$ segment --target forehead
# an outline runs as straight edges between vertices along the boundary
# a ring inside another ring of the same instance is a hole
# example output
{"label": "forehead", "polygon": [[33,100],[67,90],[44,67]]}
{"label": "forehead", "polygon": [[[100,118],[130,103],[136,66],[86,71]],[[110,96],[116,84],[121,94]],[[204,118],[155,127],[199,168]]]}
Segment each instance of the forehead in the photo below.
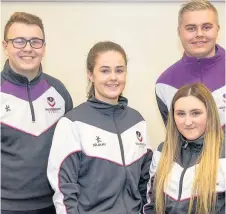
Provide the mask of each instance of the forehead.
{"label": "forehead", "polygon": [[29,38],[35,37],[42,38],[44,37],[41,28],[37,25],[32,24],[18,23],[13,23],[10,27],[8,31],[7,37],[10,38],[22,37]]}
{"label": "forehead", "polygon": [[96,66],[104,66],[102,65],[111,66],[116,66],[120,65],[121,66],[125,66],[125,61],[123,56],[120,52],[114,51],[108,51],[104,52],[101,52],[98,56],[96,60]]}
{"label": "forehead", "polygon": [[201,101],[197,98],[193,96],[188,96],[186,97],[182,97],[178,99],[175,103],[174,107],[175,111],[178,110],[191,111],[189,110],[196,109],[200,109],[205,110],[206,108],[203,102]]}
{"label": "forehead", "polygon": [[211,23],[213,24],[217,22],[217,17],[214,11],[210,9],[206,9],[204,10],[192,11],[188,11],[184,12],[181,18],[181,24],[184,25],[192,24],[196,25],[200,25],[206,23]]}

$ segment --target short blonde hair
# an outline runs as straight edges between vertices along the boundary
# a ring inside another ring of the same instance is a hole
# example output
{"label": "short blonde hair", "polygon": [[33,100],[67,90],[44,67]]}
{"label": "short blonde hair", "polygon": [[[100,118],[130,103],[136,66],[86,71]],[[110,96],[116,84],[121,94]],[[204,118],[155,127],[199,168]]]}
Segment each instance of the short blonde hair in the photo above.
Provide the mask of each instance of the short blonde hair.
{"label": "short blonde hair", "polygon": [[181,5],[181,8],[179,12],[178,19],[178,26],[180,26],[183,14],[185,13],[183,12],[192,11],[207,10],[211,10],[216,14],[217,24],[218,22],[218,14],[217,9],[214,7],[215,6],[208,1],[206,0],[192,0],[188,2]]}

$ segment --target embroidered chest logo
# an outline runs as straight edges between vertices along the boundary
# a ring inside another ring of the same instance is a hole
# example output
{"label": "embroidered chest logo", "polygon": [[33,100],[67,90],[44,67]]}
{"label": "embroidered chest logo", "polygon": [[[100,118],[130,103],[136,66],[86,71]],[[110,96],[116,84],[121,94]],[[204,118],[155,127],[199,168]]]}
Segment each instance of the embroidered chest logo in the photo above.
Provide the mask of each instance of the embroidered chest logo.
{"label": "embroidered chest logo", "polygon": [[54,107],[56,104],[56,102],[54,98],[52,97],[47,97],[47,101],[48,105],[52,108],[46,108],[44,109],[50,113],[55,113],[60,110],[62,109],[60,108],[54,108]]}
{"label": "embroidered chest logo", "polygon": [[98,136],[97,135],[95,140],[97,141],[93,144],[93,147],[104,146],[106,146],[106,143],[102,142],[102,139]]}
{"label": "embroidered chest logo", "polygon": [[223,100],[225,104],[226,102],[226,94],[223,94]]}
{"label": "embroidered chest logo", "polygon": [[136,135],[138,140],[141,142],[142,142],[143,138],[140,132],[138,131],[136,131]]}
{"label": "embroidered chest logo", "polygon": [[47,97],[47,101],[50,106],[53,107],[55,106],[55,101],[53,97]]}
{"label": "embroidered chest logo", "polygon": [[6,105],[5,108],[6,112],[12,111],[11,110],[11,109],[9,105]]}
{"label": "embroidered chest logo", "polygon": [[[222,106],[220,106],[219,108],[221,111],[222,109],[224,113],[225,112],[226,106],[224,105]],[[226,94],[223,94],[222,98],[223,96],[223,101],[225,105],[226,103]]]}
{"label": "embroidered chest logo", "polygon": [[143,144],[143,139],[142,134],[138,131],[136,131],[136,136],[139,142],[134,143],[141,148],[143,148],[147,145],[144,143]]}

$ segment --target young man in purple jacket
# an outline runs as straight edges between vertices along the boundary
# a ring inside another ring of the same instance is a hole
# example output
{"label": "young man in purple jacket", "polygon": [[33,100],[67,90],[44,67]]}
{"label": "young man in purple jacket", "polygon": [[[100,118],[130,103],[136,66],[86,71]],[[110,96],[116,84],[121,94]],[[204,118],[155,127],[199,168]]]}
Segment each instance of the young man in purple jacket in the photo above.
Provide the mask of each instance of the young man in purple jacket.
{"label": "young man in purple jacket", "polygon": [[225,49],[216,44],[218,34],[220,27],[218,21],[218,14],[216,9],[210,2],[201,0],[191,1],[185,4],[183,4],[179,12],[178,23],[178,32],[184,51],[183,57],[161,74],[156,83],[156,95],[158,106],[165,124],[167,123],[168,112],[173,96],[180,87],[186,84],[200,82],[206,85],[211,91],[216,101],[221,121],[222,127],[225,125],[225,112],[226,96],[225,73]]}

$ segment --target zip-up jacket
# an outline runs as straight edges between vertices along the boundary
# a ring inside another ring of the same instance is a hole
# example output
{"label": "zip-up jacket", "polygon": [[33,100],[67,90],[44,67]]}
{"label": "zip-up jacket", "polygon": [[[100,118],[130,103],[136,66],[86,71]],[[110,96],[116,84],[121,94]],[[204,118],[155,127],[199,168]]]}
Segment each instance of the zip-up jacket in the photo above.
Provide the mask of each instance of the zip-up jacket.
{"label": "zip-up jacket", "polygon": [[193,83],[198,82],[202,83],[209,88],[212,94],[215,99],[217,105],[222,126],[225,126],[225,120],[226,98],[225,70],[225,50],[217,44],[216,47],[216,53],[214,57],[208,58],[204,58],[198,59],[194,57],[188,57],[185,53],[180,60],[163,72],[156,82],[156,97],[159,109],[162,116],[163,120],[166,124],[171,103],[174,96],[178,89],[184,85]]}
{"label": "zip-up jacket", "polygon": [[48,158],[55,126],[58,120],[68,111],[72,109],[72,100],[68,92],[62,83],[58,80],[48,75],[43,73],[41,67],[36,78],[29,82],[27,78],[14,72],[11,68],[7,59],[1,75],[1,210],[9,210],[20,211],[41,209],[53,205],[52,199],[53,191],[50,186],[47,177],[47,168]]}
{"label": "zip-up jacket", "polygon": [[[195,176],[195,170],[198,165],[198,159],[201,153],[203,146],[203,137],[200,138],[194,141],[187,141],[181,136],[180,138],[181,142],[176,159],[171,170],[167,186],[164,188],[165,200],[165,213],[170,214],[187,214],[189,206],[192,190],[193,183]],[[216,209],[213,214],[225,214],[225,202],[226,180],[226,169],[225,148],[225,144],[223,144],[222,152],[219,161],[219,166],[216,187],[217,196]],[[150,169],[150,179],[148,183],[148,188],[147,197],[148,203],[144,207],[144,214],[157,214],[155,210],[155,200],[153,190],[153,186],[155,173],[161,156],[161,152],[163,147],[163,143],[158,146],[158,148],[154,153]],[[195,198],[191,214],[195,214],[196,199]],[[204,176],[202,179],[206,179]]]}
{"label": "zip-up jacket", "polygon": [[73,109],[62,118],[57,125],[54,135],[48,163],[47,175],[51,185],[55,192],[53,199],[58,214],[138,214],[142,212],[142,208],[146,201],[147,183],[149,179],[149,171],[152,154],[151,150],[147,150],[148,141],[146,123],[140,113],[127,106],[127,99],[120,97],[117,105],[112,105],[97,100],[94,96],[86,102]]}

